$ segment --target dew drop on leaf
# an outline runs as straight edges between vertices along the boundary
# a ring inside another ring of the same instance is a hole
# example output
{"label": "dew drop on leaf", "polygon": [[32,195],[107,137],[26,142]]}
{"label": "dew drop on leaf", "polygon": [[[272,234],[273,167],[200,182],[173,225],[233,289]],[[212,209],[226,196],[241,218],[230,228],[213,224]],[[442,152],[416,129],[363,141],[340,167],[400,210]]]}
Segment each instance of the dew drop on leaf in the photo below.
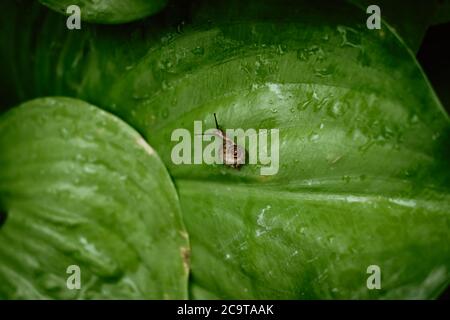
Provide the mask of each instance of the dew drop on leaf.
{"label": "dew drop on leaf", "polygon": [[67,138],[69,136],[69,132],[67,128],[63,127],[60,129],[61,135],[63,138]]}
{"label": "dew drop on leaf", "polygon": [[306,110],[311,101],[309,100],[305,101],[304,101],[297,104],[297,110],[302,111]]}
{"label": "dew drop on leaf", "polygon": [[169,115],[169,112],[167,108],[166,108],[162,111],[161,115],[163,119],[167,119]]}
{"label": "dew drop on leaf", "polygon": [[84,135],[84,139],[88,141],[92,141],[94,140],[94,136],[91,134],[89,133]]}
{"label": "dew drop on leaf", "polygon": [[318,141],[320,137],[319,134],[318,134],[315,132],[311,132],[309,136],[308,135],[309,141],[314,142]]}
{"label": "dew drop on leaf", "polygon": [[198,46],[191,51],[196,55],[203,55],[204,53],[204,48],[199,46]]}

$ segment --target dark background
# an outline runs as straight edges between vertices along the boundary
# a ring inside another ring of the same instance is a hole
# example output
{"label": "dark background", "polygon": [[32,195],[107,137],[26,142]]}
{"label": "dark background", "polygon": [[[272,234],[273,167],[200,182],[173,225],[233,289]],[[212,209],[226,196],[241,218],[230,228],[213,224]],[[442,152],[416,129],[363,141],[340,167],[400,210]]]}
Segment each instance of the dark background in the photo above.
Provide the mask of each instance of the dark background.
{"label": "dark background", "polygon": [[[434,25],[428,29],[418,52],[417,57],[433,87],[438,96],[448,113],[450,113],[450,23]],[[450,286],[441,294],[440,299],[450,300]]]}
{"label": "dark background", "polygon": [[418,52],[417,57],[432,85],[437,94],[449,114],[450,112],[450,32],[450,23],[446,23],[433,26],[428,29]]}

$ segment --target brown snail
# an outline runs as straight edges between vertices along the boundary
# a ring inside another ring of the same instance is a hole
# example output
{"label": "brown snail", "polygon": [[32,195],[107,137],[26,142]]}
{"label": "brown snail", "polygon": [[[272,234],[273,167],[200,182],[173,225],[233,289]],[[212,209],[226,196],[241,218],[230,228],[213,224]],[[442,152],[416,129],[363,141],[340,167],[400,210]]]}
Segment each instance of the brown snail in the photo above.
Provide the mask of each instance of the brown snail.
{"label": "brown snail", "polygon": [[245,149],[236,144],[233,140],[227,136],[224,130],[222,130],[218,124],[217,118],[215,112],[214,115],[216,130],[215,135],[221,138],[223,142],[219,151],[221,163],[222,163],[233,168],[239,169],[245,162]]}

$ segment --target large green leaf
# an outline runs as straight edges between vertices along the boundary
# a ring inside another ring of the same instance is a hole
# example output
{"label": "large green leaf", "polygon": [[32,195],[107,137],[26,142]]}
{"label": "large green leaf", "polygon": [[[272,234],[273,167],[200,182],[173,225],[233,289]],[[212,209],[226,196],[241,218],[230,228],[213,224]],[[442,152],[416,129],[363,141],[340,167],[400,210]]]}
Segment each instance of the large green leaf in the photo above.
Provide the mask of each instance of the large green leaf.
{"label": "large green leaf", "polygon": [[155,13],[163,8],[167,1],[168,0],[129,0],[125,1],[121,0],[38,0],[43,4],[56,11],[61,13],[66,14],[67,8],[72,5],[76,5],[80,8],[81,14],[81,19],[86,21],[110,24],[130,22],[131,21],[137,20]]}
{"label": "large green leaf", "polygon": [[[367,30],[365,11],[344,2],[265,1],[196,1],[183,17],[178,10],[166,11],[163,17],[118,29],[92,27],[79,34],[58,30],[59,22],[50,15],[45,19],[36,45],[32,84],[26,81],[19,82],[32,88],[24,95],[65,94],[81,97],[115,113],[139,130],[159,153],[175,180],[192,246],[191,297],[256,298],[428,298],[436,296],[449,282],[450,254],[449,166],[448,162],[449,120],[410,51],[391,29]],[[205,128],[214,127],[212,113],[216,113],[224,128],[280,128],[280,170],[276,176],[260,176],[259,166],[246,165],[240,170],[214,165],[174,165],[170,156],[174,143],[169,139],[173,130],[182,127],[192,130],[193,120],[202,120]],[[382,272],[382,290],[371,290],[366,287],[367,266],[379,265]],[[58,48],[49,54],[47,48],[52,42]],[[57,29],[54,36],[43,31]]]}
{"label": "large green leaf", "polygon": [[[159,298],[187,298],[188,257],[189,253],[187,235],[182,222],[177,195],[166,170],[155,152],[140,135],[117,118],[79,100],[64,98],[43,98],[28,102],[8,112],[0,118],[0,204],[9,216],[0,230],[0,298]],[[81,270],[81,290],[68,290],[66,269],[71,265],[78,265]]]}
{"label": "large green leaf", "polygon": [[[379,31],[365,29],[365,15],[349,6],[284,4],[280,7],[273,2],[226,3],[221,8],[217,3],[198,7],[191,26],[185,26],[183,34],[155,48],[110,90],[110,98],[101,105],[118,107],[115,111],[140,130],[155,146],[175,178],[192,243],[192,297],[253,298],[427,298],[435,296],[449,282],[450,244],[449,165],[444,151],[448,144],[449,121],[411,53],[386,27]],[[280,128],[280,172],[274,176],[260,176],[259,166],[246,165],[239,171],[221,166],[193,165],[174,165],[170,158],[172,146],[170,135],[174,129],[185,127],[192,130],[194,120],[202,120],[205,127],[212,128],[214,111],[225,128]],[[383,277],[382,291],[371,291],[366,287],[367,267],[373,264],[380,266]]]}

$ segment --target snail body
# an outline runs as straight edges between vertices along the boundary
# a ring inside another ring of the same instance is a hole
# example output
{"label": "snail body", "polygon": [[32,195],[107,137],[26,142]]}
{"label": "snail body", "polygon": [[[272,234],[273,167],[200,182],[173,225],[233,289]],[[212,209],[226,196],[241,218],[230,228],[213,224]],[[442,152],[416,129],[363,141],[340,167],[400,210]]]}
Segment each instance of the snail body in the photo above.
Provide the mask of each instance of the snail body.
{"label": "snail body", "polygon": [[223,142],[219,151],[221,163],[225,165],[233,168],[238,169],[245,163],[245,150],[234,142],[231,138],[227,136],[224,130],[220,128],[217,121],[216,115],[214,112],[214,117],[216,126],[215,135],[222,139],[222,143]]}

